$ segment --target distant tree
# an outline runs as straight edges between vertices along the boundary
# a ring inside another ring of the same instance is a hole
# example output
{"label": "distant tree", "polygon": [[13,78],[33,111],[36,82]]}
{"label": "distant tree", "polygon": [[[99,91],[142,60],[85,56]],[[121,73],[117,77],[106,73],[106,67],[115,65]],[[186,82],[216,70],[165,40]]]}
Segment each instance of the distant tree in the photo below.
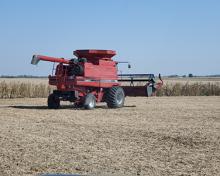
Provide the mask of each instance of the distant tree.
{"label": "distant tree", "polygon": [[187,76],[191,78],[192,76],[193,78],[193,74],[191,73]]}
{"label": "distant tree", "polygon": [[168,77],[172,78],[179,77],[178,75],[169,75]]}
{"label": "distant tree", "polygon": [[181,76],[184,78],[187,76],[185,75]]}

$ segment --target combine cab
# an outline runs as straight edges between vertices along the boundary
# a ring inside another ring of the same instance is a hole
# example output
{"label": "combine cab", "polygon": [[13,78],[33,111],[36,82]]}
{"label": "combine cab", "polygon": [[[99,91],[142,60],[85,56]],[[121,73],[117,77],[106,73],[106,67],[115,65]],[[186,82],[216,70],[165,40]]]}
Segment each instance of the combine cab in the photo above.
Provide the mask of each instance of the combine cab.
{"label": "combine cab", "polygon": [[[162,86],[163,82],[155,83],[153,74],[147,74],[117,75],[117,66],[118,62],[112,60],[112,57],[116,55],[116,52],[111,50],[77,50],[72,53],[78,58],[68,60],[63,58],[57,58],[39,55],[34,55],[31,62],[32,64],[36,65],[40,60],[54,62],[58,63],[56,67],[54,75],[49,75],[49,84],[57,87],[57,89],[53,91],[53,93],[49,95],[48,100],[48,108],[55,109],[60,108],[60,101],[69,101],[74,103],[76,107],[83,107],[86,109],[93,109],[96,105],[97,102],[106,102],[109,108],[118,108],[123,107],[125,98],[125,96],[150,96],[154,95],[156,91]],[[133,82],[137,81],[146,81],[146,84],[143,86],[134,86]],[[126,82],[130,81],[130,86],[122,86],[120,82]]]}

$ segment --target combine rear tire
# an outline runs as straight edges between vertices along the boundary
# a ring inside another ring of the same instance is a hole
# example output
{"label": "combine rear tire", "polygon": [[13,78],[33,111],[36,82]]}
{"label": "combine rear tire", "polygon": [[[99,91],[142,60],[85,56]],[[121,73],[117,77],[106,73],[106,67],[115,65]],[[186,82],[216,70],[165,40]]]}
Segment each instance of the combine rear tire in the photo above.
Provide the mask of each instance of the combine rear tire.
{"label": "combine rear tire", "polygon": [[110,108],[120,108],[124,106],[125,94],[123,88],[119,87],[111,87],[113,88],[109,88],[108,91],[107,91],[105,96],[107,105]]}
{"label": "combine rear tire", "polygon": [[58,97],[53,94],[50,94],[48,97],[48,108],[51,109],[58,109],[60,106],[60,101]]}
{"label": "combine rear tire", "polygon": [[96,100],[95,96],[91,93],[88,93],[90,94],[87,94],[84,101],[84,105],[83,105],[85,109],[86,109],[90,110],[95,108],[96,104]]}

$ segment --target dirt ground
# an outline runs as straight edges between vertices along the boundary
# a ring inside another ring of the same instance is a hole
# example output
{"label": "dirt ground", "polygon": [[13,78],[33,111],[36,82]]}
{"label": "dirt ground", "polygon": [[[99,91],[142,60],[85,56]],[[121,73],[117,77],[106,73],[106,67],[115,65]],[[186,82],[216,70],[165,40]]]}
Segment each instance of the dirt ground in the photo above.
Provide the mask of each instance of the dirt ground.
{"label": "dirt ground", "polygon": [[106,104],[98,104],[96,110],[77,110],[65,104],[62,109],[56,110],[48,110],[46,106],[46,99],[22,99],[0,100],[0,176],[19,176],[36,175],[46,173],[62,173],[92,175],[100,176],[105,175],[133,176],[138,175],[144,176],[165,175],[176,175],[180,176],[193,175],[211,175],[209,176],[219,175],[220,171],[220,97],[157,97],[145,98],[147,97],[135,98],[127,97],[125,107],[120,109],[107,109]]}

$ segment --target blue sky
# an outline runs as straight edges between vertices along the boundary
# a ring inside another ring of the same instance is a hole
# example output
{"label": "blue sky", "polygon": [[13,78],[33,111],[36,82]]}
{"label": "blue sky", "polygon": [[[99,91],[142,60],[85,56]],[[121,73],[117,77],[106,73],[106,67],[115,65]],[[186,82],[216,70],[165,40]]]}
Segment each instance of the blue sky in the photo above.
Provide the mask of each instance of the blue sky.
{"label": "blue sky", "polygon": [[176,74],[181,75],[191,73],[197,75],[220,74],[220,1],[216,0],[107,0],[18,0],[0,0],[0,49],[1,53],[0,60],[0,75],[19,75],[23,74],[32,75],[47,75],[51,73],[52,63],[41,62],[37,67],[30,64],[30,61],[33,54],[39,54],[60,57],[72,58],[72,52],[76,49],[111,49],[116,50],[118,54],[114,60],[131,61],[132,69],[128,70],[125,65],[121,65],[120,69],[125,73],[161,73],[164,75]]}

